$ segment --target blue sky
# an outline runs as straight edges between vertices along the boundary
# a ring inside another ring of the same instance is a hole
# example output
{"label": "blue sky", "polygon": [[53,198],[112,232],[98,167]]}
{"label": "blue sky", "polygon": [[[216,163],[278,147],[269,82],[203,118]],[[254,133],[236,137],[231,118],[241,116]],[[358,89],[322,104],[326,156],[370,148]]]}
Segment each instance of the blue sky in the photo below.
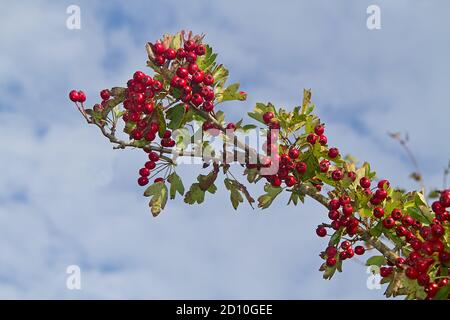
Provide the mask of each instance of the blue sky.
{"label": "blue sky", "polygon": [[[330,143],[362,160],[369,160],[381,177],[387,177],[397,186],[417,188],[408,176],[412,169],[402,150],[386,136],[388,131],[408,132],[415,153],[425,174],[427,186],[441,186],[442,172],[450,156],[450,146],[445,140],[448,135],[450,89],[450,46],[446,38],[450,25],[446,14],[450,9],[447,1],[398,1],[283,1],[193,1],[189,3],[178,1],[77,1],[25,1],[4,3],[0,12],[2,49],[0,56],[0,164],[3,169],[0,180],[0,298],[250,298],[307,299],[382,298],[382,290],[367,290],[367,275],[361,259],[344,263],[344,272],[330,281],[323,280],[317,270],[322,262],[318,255],[326,242],[316,237],[314,227],[325,219],[327,213],[312,201],[298,207],[286,207],[286,197],[280,197],[270,210],[260,211],[244,206],[236,213],[226,200],[227,194],[222,188],[202,206],[186,206],[179,199],[171,202],[157,219],[152,218],[141,190],[135,183],[137,171],[144,161],[142,153],[114,151],[95,129],[86,126],[67,98],[69,89],[80,88],[88,93],[88,102],[94,102],[101,88],[124,84],[135,70],[144,69],[146,58],[144,45],[165,33],[186,29],[206,33],[206,39],[219,53],[219,60],[229,67],[232,81],[240,81],[243,89],[249,93],[248,102],[223,105],[230,120],[238,120],[248,112],[256,101],[271,101],[277,105],[291,106],[300,103],[302,88],[312,88],[318,114],[326,123]],[[79,264],[82,274],[82,291],[66,289],[66,266]],[[66,9],[72,3],[81,7],[82,30],[69,30],[65,27]],[[366,28],[366,7],[375,3],[381,7],[381,30],[371,31]],[[188,179],[192,168],[181,167],[179,171]]]}

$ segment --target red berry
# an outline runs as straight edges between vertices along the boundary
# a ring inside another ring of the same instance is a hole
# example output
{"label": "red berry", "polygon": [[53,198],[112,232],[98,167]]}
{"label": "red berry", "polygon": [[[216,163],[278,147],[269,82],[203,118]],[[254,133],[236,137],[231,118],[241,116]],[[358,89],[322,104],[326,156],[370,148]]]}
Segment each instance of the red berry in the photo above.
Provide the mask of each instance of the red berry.
{"label": "red berry", "polygon": [[210,101],[205,101],[203,104],[202,108],[207,112],[211,112],[214,108],[214,104]]}
{"label": "red berry", "polygon": [[148,177],[142,176],[138,178],[138,183],[140,186],[144,186],[148,184],[149,180],[148,181]]}
{"label": "red berry", "polygon": [[186,68],[182,67],[181,67],[179,68],[178,68],[176,73],[180,78],[184,78],[184,79],[188,78],[189,74],[189,72]]}
{"label": "red berry", "polygon": [[318,226],[316,230],[316,234],[320,237],[325,237],[327,234],[327,232],[324,226]]}
{"label": "red berry", "polygon": [[350,204],[351,202],[351,198],[347,195],[345,194],[340,196],[339,201],[340,205],[343,206],[347,204]]}
{"label": "red berry", "polygon": [[148,156],[149,158],[149,160],[156,162],[159,160],[159,157],[157,153],[155,152],[150,152]]}
{"label": "red berry", "polygon": [[402,218],[402,214],[401,210],[400,210],[396,208],[394,209],[393,209],[391,213],[391,217],[395,220],[400,220]]}
{"label": "red berry", "polygon": [[382,200],[386,199],[387,195],[387,191],[383,189],[377,189],[375,193],[375,197],[380,199]]}
{"label": "red berry", "polygon": [[380,276],[382,277],[386,277],[391,276],[389,275],[393,272],[393,268],[391,267],[381,267],[380,270]]}
{"label": "red berry", "polygon": [[385,180],[380,180],[377,185],[378,188],[381,189],[389,188],[390,184],[390,182],[389,181],[384,179]]}
{"label": "red berry", "polygon": [[319,138],[319,143],[322,145],[326,145],[327,143],[327,137],[324,135],[320,135]]}
{"label": "red berry", "polygon": [[352,171],[351,171],[347,173],[347,177],[352,181],[355,181],[356,179],[356,173]]}
{"label": "red berry", "polygon": [[328,204],[329,204],[329,209],[332,210],[338,210],[340,206],[340,201],[337,199],[334,199],[330,200]]}
{"label": "red berry", "polygon": [[177,55],[177,53],[174,49],[170,48],[169,48],[165,51],[164,55],[166,59],[171,60],[175,59]]}
{"label": "red berry", "polygon": [[74,90],[71,90],[69,94],[69,97],[72,102],[78,102],[79,100],[79,95],[78,91]]}
{"label": "red berry", "polygon": [[188,70],[191,75],[192,75],[196,72],[200,70],[197,64],[196,63],[192,63],[188,65]]}
{"label": "red berry", "polygon": [[188,52],[186,55],[186,60],[191,63],[192,63],[196,62],[197,58],[197,54],[194,52]]}
{"label": "red berry", "polygon": [[186,57],[186,52],[183,48],[179,48],[177,51],[177,57],[178,59],[182,59]]}
{"label": "red berry", "polygon": [[442,206],[447,208],[450,207],[450,190],[444,190],[441,194],[440,199],[441,200],[439,200]]}
{"label": "red berry", "polygon": [[351,204],[345,204],[342,209],[343,214],[347,216],[351,215],[353,212],[353,208]]}
{"label": "red berry", "polygon": [[153,82],[153,80],[149,75],[145,75],[145,76],[141,81],[142,84],[146,87],[150,86]]}
{"label": "red berry", "polygon": [[86,101],[86,96],[84,92],[82,91],[78,91],[78,102],[82,103]]}
{"label": "red berry", "polygon": [[161,55],[165,52],[165,48],[163,44],[159,42],[157,43],[155,43],[153,47],[153,50],[156,55]]}
{"label": "red berry", "polygon": [[136,71],[133,76],[133,80],[137,81],[135,82],[140,82],[144,79],[145,75],[142,71]]}
{"label": "red berry", "polygon": [[194,105],[197,106],[201,105],[203,103],[203,99],[201,95],[197,93],[196,92],[193,96],[192,94],[192,98],[191,100]]}
{"label": "red berry", "polygon": [[215,80],[214,77],[210,74],[206,74],[204,78],[203,83],[208,86],[213,85]]}
{"label": "red berry", "polygon": [[354,251],[356,251],[354,252],[358,255],[363,255],[365,252],[365,248],[362,246],[356,246]]}
{"label": "red berry", "polygon": [[138,129],[135,129],[133,130],[131,135],[134,140],[141,140],[143,138],[143,134],[142,130]]}
{"label": "red berry", "polygon": [[351,244],[349,241],[346,240],[341,243],[341,248],[345,250],[348,250],[346,249],[350,248]]}
{"label": "red berry", "polygon": [[340,215],[339,211],[335,210],[331,210],[330,212],[329,210],[328,216],[331,220],[335,220],[339,219]]}
{"label": "red berry", "polygon": [[154,181],[154,183],[164,182],[164,179],[160,177],[158,179],[157,177]]}
{"label": "red berry", "polygon": [[282,182],[280,178],[276,176],[275,176],[272,178],[271,185],[275,187],[279,187],[280,186]]}
{"label": "red berry", "polygon": [[267,124],[269,124],[274,117],[274,114],[271,112],[267,112],[263,114],[263,121]]}
{"label": "red berry", "polygon": [[195,53],[199,56],[201,56],[205,54],[206,52],[206,47],[203,45],[198,45],[195,50]]}
{"label": "red berry", "polygon": [[417,270],[415,268],[409,267],[405,270],[405,275],[410,279],[417,279],[418,275],[419,275]]}
{"label": "red berry", "polygon": [[336,148],[330,148],[328,152],[328,156],[333,159],[334,158],[336,158],[339,154],[339,150]]}
{"label": "red berry", "polygon": [[332,178],[334,181],[338,181],[342,179],[343,177],[343,175],[342,170],[338,169],[337,169],[332,172]]}
{"label": "red berry", "polygon": [[312,133],[310,133],[307,137],[307,142],[309,142],[311,144],[315,144],[318,138],[318,136]]}
{"label": "red berry", "polygon": [[304,174],[307,170],[307,166],[305,162],[298,162],[295,167],[296,171],[300,174]]}
{"label": "red berry", "polygon": [[154,108],[154,104],[152,103],[145,103],[143,106],[143,112],[146,114],[151,114],[153,112]]}
{"label": "red berry", "polygon": [[204,80],[205,74],[203,71],[199,71],[195,72],[192,76],[192,81],[197,83],[201,83]]}
{"label": "red berry", "polygon": [[294,186],[297,182],[296,178],[293,176],[288,176],[285,180],[286,185],[289,187],[290,187]]}
{"label": "red berry", "polygon": [[411,216],[404,216],[401,220],[402,224],[407,227],[413,225],[415,221],[414,220]]}
{"label": "red berry", "polygon": [[392,229],[395,225],[395,220],[390,217],[387,218],[382,221],[383,226],[387,229]]}
{"label": "red berry", "polygon": [[154,80],[153,84],[152,85],[153,90],[156,92],[161,91],[163,87],[162,83],[158,80]]}
{"label": "red berry", "polygon": [[326,265],[329,267],[334,267],[332,266],[336,265],[337,261],[335,257],[328,257],[326,261]]}
{"label": "red berry", "polygon": [[110,91],[107,89],[102,90],[100,93],[100,97],[101,95],[102,100],[108,100],[110,97]]}
{"label": "red berry", "polygon": [[433,202],[431,207],[432,207],[433,212],[435,212],[437,214],[443,214],[445,212],[445,208],[442,205],[440,201],[437,201]]}
{"label": "red berry", "polygon": [[145,140],[149,141],[153,141],[156,137],[155,133],[150,131],[146,133],[144,137],[145,139]]}
{"label": "red berry", "polygon": [[406,235],[408,231],[407,230],[405,227],[401,226],[397,226],[396,228],[396,232],[397,236],[402,237]]}
{"label": "red berry", "polygon": [[145,168],[150,169],[148,170],[152,170],[156,167],[156,163],[153,161],[147,161],[145,164]]}
{"label": "red berry", "polygon": [[150,172],[150,170],[149,169],[144,167],[145,168],[141,168],[139,171],[139,174],[142,176],[149,176]]}
{"label": "red berry", "polygon": [[428,274],[426,274],[422,273],[417,276],[417,281],[419,285],[424,286],[428,285],[430,281],[430,278]]}
{"label": "red berry", "polygon": [[323,135],[325,130],[325,126],[322,124],[320,124],[316,126],[314,130],[315,132],[318,136]]}
{"label": "red berry", "polygon": [[226,127],[226,129],[234,131],[236,129],[236,125],[233,123],[228,123]]}
{"label": "red berry", "polygon": [[367,177],[362,177],[360,180],[360,186],[365,189],[370,188],[371,182],[369,178]]}
{"label": "red berry", "polygon": [[289,151],[289,157],[292,159],[297,159],[299,157],[300,153],[300,151],[296,148],[291,148]]}
{"label": "red berry", "polygon": [[330,162],[328,160],[324,159],[320,161],[319,166],[319,170],[324,173],[328,172],[330,166]]}
{"label": "red berry", "polygon": [[437,238],[439,238],[443,236],[445,232],[444,228],[439,224],[433,224],[431,227],[432,234]]}
{"label": "red berry", "polygon": [[383,208],[379,207],[376,207],[375,209],[374,207],[373,214],[376,218],[380,218],[384,216],[384,212]]}
{"label": "red berry", "polygon": [[325,252],[328,257],[333,257],[337,254],[337,250],[336,247],[332,246],[330,246],[326,248]]}
{"label": "red berry", "polygon": [[159,55],[155,56],[155,60],[154,58],[156,64],[159,65],[163,65],[165,62],[165,57],[161,55]]}
{"label": "red berry", "polygon": [[188,40],[184,42],[184,48],[186,51],[190,51],[195,50],[196,46],[197,46],[195,42],[191,40]]}

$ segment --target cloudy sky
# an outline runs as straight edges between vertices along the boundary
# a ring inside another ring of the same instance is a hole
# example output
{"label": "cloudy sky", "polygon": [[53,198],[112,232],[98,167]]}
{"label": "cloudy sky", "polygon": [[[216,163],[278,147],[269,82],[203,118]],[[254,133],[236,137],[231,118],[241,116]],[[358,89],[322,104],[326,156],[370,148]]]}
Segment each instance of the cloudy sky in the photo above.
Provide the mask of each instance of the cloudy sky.
{"label": "cloudy sky", "polygon": [[[240,81],[243,89],[249,93],[249,102],[223,105],[230,121],[238,120],[248,112],[256,101],[271,101],[277,105],[291,106],[300,102],[302,88],[312,88],[318,114],[326,123],[330,143],[362,160],[369,160],[380,177],[388,177],[394,185],[410,189],[418,186],[407,177],[413,168],[402,150],[387,135],[388,130],[409,133],[413,150],[425,175],[427,186],[442,186],[442,172],[450,157],[449,130],[450,72],[448,32],[450,28],[448,1],[300,1],[257,1],[165,1],[12,1],[3,4],[0,13],[0,135],[0,231],[0,298],[152,298],[309,299],[382,298],[382,290],[368,290],[366,284],[368,275],[361,259],[344,263],[344,272],[330,281],[323,280],[317,270],[322,262],[318,255],[326,243],[315,235],[314,228],[327,214],[311,200],[299,207],[286,207],[286,197],[280,197],[268,211],[253,210],[244,204],[236,213],[226,200],[228,196],[222,187],[201,206],[187,206],[179,199],[171,202],[157,219],[152,218],[141,188],[136,185],[137,170],[146,159],[140,152],[113,150],[95,129],[87,126],[66,97],[71,88],[85,89],[92,104],[102,88],[123,85],[134,71],[144,68],[146,59],[144,44],[157,38],[164,33],[187,29],[206,34],[206,40],[220,53],[219,60],[229,67],[232,81]],[[71,3],[81,7],[81,30],[66,29],[66,9]],[[66,267],[77,264],[81,269],[81,290],[68,290],[66,286]],[[368,30],[366,9],[372,3],[381,7],[381,30]],[[192,167],[179,169],[189,179]]]}

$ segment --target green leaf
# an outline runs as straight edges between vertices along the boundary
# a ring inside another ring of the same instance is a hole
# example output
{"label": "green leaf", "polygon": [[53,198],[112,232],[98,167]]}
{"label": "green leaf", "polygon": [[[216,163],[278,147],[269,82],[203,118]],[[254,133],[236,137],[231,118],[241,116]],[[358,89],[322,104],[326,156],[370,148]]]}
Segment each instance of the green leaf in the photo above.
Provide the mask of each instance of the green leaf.
{"label": "green leaf", "polygon": [[167,200],[168,196],[167,191],[167,187],[165,183],[163,182],[158,182],[149,186],[144,192],[144,196],[148,197],[152,197],[149,203],[149,205],[151,209],[152,214],[154,217],[158,216],[161,211],[165,207]]}
{"label": "green leaf", "polygon": [[205,55],[201,56],[197,58],[197,64],[201,70],[205,71],[214,66],[214,63],[217,56],[218,55],[212,52],[212,48],[208,45],[206,45],[206,50]]}
{"label": "green leaf", "polygon": [[158,133],[160,138],[162,138],[166,130],[166,121],[162,109],[159,107],[156,108],[156,113],[158,118],[158,122],[159,128]]}
{"label": "green leaf", "polygon": [[432,219],[432,216],[428,214],[425,214],[423,211],[416,207],[408,207],[407,210],[408,214],[415,219],[423,223],[427,224],[431,223]]}
{"label": "green leaf", "polygon": [[331,237],[329,241],[329,245],[335,246],[339,243],[341,238],[343,235],[345,229],[343,228],[341,228],[334,232],[334,233]]}
{"label": "green leaf", "polygon": [[184,104],[178,104],[173,107],[168,110],[167,110],[166,114],[167,118],[171,120],[169,124],[168,123],[168,128],[175,130],[179,128],[180,128],[185,112],[185,109]]}
{"label": "green leaf", "polygon": [[247,175],[247,180],[250,184],[251,183],[255,182],[256,178],[258,175],[259,170],[256,168],[251,169],[247,168],[244,171],[244,175]]}
{"label": "green leaf", "polygon": [[229,86],[225,89],[220,88],[220,87],[216,89],[216,94],[217,102],[230,101],[235,100],[244,101],[246,98],[246,94],[242,92],[239,91],[239,83],[234,83]]}
{"label": "green leaf", "polygon": [[439,198],[440,194],[440,191],[435,189],[435,190],[430,191],[428,195],[428,198],[433,199]]}
{"label": "green leaf", "polygon": [[265,209],[269,207],[273,201],[277,196],[283,189],[280,187],[274,187],[269,184],[266,184],[264,188],[266,194],[263,195],[258,198],[258,207]]}
{"label": "green leaf", "polygon": [[181,46],[182,36],[181,38],[181,33],[176,33],[173,37],[170,44],[170,48],[172,48],[176,50],[180,48]]}
{"label": "green leaf", "polygon": [[199,183],[195,183],[191,185],[190,189],[185,195],[184,202],[189,204],[193,204],[196,203],[200,204],[204,201],[205,191],[203,191],[200,187]]}
{"label": "green leaf", "polygon": [[176,173],[177,172],[173,172],[172,174],[168,176],[168,179],[167,179],[170,184],[170,199],[174,199],[176,195],[176,191],[177,192],[181,195],[184,195],[185,189],[181,179]]}
{"label": "green leaf", "polygon": [[230,198],[232,205],[235,210],[238,208],[239,204],[243,202],[243,198],[238,188],[233,181],[227,178],[223,180],[226,187],[230,192]]}
{"label": "green leaf", "polygon": [[244,132],[248,132],[250,130],[256,129],[257,127],[256,125],[248,124],[246,125],[245,125],[242,127],[241,128]]}
{"label": "green leaf", "polygon": [[221,64],[220,64],[213,69],[212,74],[214,78],[215,82],[219,87],[223,87],[228,77],[229,73],[229,71]]}
{"label": "green leaf", "polygon": [[384,256],[372,256],[367,260],[365,265],[367,266],[371,266],[374,265],[379,267],[386,264],[387,262]]}
{"label": "green leaf", "polygon": [[376,226],[372,227],[370,230],[370,234],[375,237],[378,237],[382,234],[383,230],[383,224],[380,222],[378,222]]}
{"label": "green leaf", "polygon": [[447,299],[450,294],[450,284],[447,284],[447,285],[439,289],[439,290],[436,295],[435,294],[434,300],[447,300]]}

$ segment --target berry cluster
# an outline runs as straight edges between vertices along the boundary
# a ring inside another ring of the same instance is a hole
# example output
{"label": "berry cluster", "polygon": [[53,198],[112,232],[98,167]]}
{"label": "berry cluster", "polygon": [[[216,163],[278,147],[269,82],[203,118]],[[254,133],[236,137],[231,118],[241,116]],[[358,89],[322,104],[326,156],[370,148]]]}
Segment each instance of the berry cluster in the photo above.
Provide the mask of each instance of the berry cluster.
{"label": "berry cluster", "polygon": [[155,56],[153,61],[158,65],[162,65],[171,63],[170,68],[174,70],[175,72],[170,81],[171,92],[173,96],[178,98],[188,106],[188,103],[192,103],[195,106],[200,108],[206,112],[211,112],[214,108],[214,103],[215,95],[213,87],[215,80],[212,74],[204,72],[196,63],[199,56],[205,55],[206,51],[206,47],[202,44],[198,43],[191,39],[184,41],[183,48],[179,48],[176,52],[173,48],[165,48],[161,42],[156,43],[151,47]]}
{"label": "berry cluster", "polygon": [[[380,272],[381,276],[386,277],[390,276],[395,270],[399,272],[404,271],[406,276],[410,279],[416,280],[418,284],[424,288],[428,299],[434,298],[439,288],[448,284],[449,279],[446,275],[448,274],[450,262],[450,253],[447,241],[445,237],[448,226],[450,220],[450,216],[446,208],[450,207],[450,190],[445,190],[441,192],[439,201],[434,202],[432,206],[435,216],[429,225],[425,225],[419,222],[410,216],[402,213],[399,209],[394,209],[390,216],[383,220],[383,226],[388,229],[395,228],[396,235],[410,245],[410,252],[404,257],[400,257],[393,263],[388,261],[388,266],[381,268]],[[409,252],[405,250],[402,252]]]}
{"label": "berry cluster", "polygon": [[[288,187],[292,187],[296,185],[304,179],[304,175],[308,169],[307,163],[301,160],[301,146],[295,145],[280,144],[278,147],[275,143],[279,137],[276,131],[280,128],[280,124],[275,117],[274,113],[269,111],[263,114],[263,121],[268,125],[269,129],[267,136],[267,140],[262,146],[267,155],[272,157],[276,157],[279,164],[279,168],[277,173],[273,175],[264,177],[270,182],[272,186],[277,187],[281,186],[283,182]],[[318,143],[326,147],[328,139],[324,134],[326,127],[322,124],[318,124],[314,129],[314,133],[307,135],[307,142],[311,145]],[[331,165],[330,160],[336,159],[340,155],[338,148],[330,148],[327,153],[328,159],[322,159],[319,164],[319,171],[323,173],[329,172]],[[342,169],[337,167],[331,173],[331,178],[336,181],[343,179]],[[312,178],[311,181],[320,192],[321,189],[320,179]],[[261,166],[271,166],[271,158],[263,159]],[[350,177],[355,173],[349,173]]]}
{"label": "berry cluster", "polygon": [[84,103],[86,100],[86,96],[84,92],[83,91],[71,90],[69,94],[69,97],[71,101],[75,103],[79,102],[80,103]]}

